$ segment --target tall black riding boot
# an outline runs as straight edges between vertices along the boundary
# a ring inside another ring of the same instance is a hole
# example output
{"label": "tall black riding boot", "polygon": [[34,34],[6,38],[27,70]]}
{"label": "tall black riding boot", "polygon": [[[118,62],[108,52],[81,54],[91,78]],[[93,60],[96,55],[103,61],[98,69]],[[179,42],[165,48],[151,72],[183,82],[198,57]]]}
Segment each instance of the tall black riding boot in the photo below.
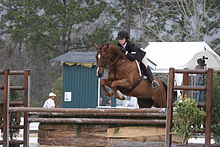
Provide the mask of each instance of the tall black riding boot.
{"label": "tall black riding boot", "polygon": [[147,70],[146,75],[151,83],[152,83],[152,87],[155,88],[159,87],[159,83],[155,80],[154,81],[153,75],[149,66],[147,66]]}

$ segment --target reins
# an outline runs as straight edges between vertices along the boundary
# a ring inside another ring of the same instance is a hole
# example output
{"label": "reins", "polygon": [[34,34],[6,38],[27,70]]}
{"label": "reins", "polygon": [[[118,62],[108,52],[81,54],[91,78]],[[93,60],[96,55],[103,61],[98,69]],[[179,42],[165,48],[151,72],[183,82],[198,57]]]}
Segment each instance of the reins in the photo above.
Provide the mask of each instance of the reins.
{"label": "reins", "polygon": [[[124,63],[125,63],[125,60],[123,60],[123,62],[118,66],[114,68],[112,66],[115,64],[122,54],[122,51],[119,55],[113,62],[106,66],[106,69],[112,68],[110,69],[116,69]],[[113,56],[113,55],[112,54],[112,56]]]}
{"label": "reins", "polygon": [[[121,52],[114,60],[114,61],[110,63],[106,66],[97,66],[99,67],[103,67],[105,69],[110,69],[110,68],[115,70],[116,69],[126,62],[126,58],[125,60],[122,60],[122,63],[116,67],[113,67],[114,64],[118,61],[120,57],[123,53]],[[107,57],[109,56],[113,56],[114,57],[112,54],[108,54]],[[106,60],[107,60],[107,59],[106,58]]]}

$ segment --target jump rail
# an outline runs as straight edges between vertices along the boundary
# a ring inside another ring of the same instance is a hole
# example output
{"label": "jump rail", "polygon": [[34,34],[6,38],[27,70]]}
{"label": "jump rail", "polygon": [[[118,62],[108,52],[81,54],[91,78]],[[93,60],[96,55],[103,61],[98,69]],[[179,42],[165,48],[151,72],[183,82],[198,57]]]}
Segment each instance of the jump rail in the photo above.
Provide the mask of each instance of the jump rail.
{"label": "jump rail", "polygon": [[45,108],[33,107],[29,108],[25,107],[11,107],[10,106],[9,111],[14,112],[44,112],[61,113],[163,113],[165,112],[165,108],[151,108],[133,109],[105,109],[87,108],[49,108],[51,109]]}
{"label": "jump rail", "polygon": [[[28,121],[31,122],[62,122],[70,123],[68,122],[75,123],[85,123],[110,124],[166,124],[166,119],[165,121],[166,116],[165,109],[163,108],[156,108],[148,109],[150,108],[142,109],[107,109],[85,108],[53,108],[50,109],[46,108],[35,108],[15,107],[11,107],[10,109],[9,107],[9,112],[28,112],[29,115],[34,116],[36,115],[40,117],[38,118],[29,118]],[[53,118],[44,118],[46,117],[40,118],[43,116],[41,115],[53,117],[56,116],[61,116],[63,117]],[[73,117],[75,116],[79,117],[79,116],[84,118],[61,118],[68,116]],[[124,117],[128,117],[123,119],[113,118],[114,117],[119,117],[117,116]],[[96,118],[101,116],[104,117],[110,117],[108,118]],[[92,118],[85,118],[87,117],[94,117]],[[139,117],[141,118],[136,118]]]}

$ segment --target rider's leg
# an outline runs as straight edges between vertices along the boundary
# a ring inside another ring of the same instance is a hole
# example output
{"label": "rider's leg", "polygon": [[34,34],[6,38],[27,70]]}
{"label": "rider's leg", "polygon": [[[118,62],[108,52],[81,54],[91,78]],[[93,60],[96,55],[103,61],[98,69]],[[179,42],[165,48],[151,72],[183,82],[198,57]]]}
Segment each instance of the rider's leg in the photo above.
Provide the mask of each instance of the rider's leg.
{"label": "rider's leg", "polygon": [[150,66],[149,68],[147,61],[148,63],[148,61],[146,54],[142,60],[143,65],[144,64],[146,71],[147,72],[144,72],[148,78],[151,83],[152,83],[152,87],[155,88],[159,86],[159,83],[155,80],[154,79],[154,78],[151,71]]}
{"label": "rider's leg", "polygon": [[159,84],[156,80],[155,81],[153,75],[149,66],[148,65],[146,69],[147,69],[146,75],[152,84],[153,89],[154,88],[156,88],[160,85]]}

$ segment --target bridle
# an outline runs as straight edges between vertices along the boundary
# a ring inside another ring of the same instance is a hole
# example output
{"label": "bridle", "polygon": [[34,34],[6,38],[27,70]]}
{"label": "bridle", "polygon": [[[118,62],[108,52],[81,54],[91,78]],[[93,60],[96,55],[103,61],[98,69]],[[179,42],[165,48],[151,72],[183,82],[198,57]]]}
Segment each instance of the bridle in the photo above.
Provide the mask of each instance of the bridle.
{"label": "bridle", "polygon": [[[103,66],[99,65],[96,66],[101,67],[105,69],[105,70],[112,69],[116,69],[124,63],[127,61],[125,60],[123,60],[121,64],[116,67],[113,67],[114,64],[118,61],[120,57],[123,53],[122,51],[116,58],[114,55],[113,55],[109,53],[105,56],[105,63]],[[114,58],[113,62],[108,63],[110,64],[105,65],[107,63],[107,59],[109,58],[106,58],[110,56]],[[105,52],[107,51],[99,50],[101,51],[97,51],[100,52]]]}

